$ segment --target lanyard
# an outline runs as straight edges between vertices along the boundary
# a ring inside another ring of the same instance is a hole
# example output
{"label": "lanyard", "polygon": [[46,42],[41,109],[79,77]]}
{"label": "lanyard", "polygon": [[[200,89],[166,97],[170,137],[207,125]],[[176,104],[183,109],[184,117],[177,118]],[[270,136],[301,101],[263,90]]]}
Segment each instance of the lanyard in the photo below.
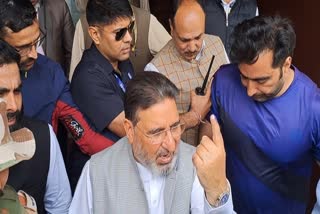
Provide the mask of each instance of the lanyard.
{"label": "lanyard", "polygon": [[[120,78],[117,73],[113,72],[114,77],[115,76],[117,83],[124,93],[126,92],[125,84],[124,84]],[[128,75],[129,79],[132,79],[132,76],[129,72]]]}

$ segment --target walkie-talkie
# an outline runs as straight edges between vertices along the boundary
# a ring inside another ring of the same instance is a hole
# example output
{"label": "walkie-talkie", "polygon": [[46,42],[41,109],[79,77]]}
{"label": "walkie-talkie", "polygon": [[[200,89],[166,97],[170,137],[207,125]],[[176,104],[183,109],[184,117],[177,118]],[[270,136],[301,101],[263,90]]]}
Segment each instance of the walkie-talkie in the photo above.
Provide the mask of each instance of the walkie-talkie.
{"label": "walkie-talkie", "polygon": [[213,55],[210,63],[209,68],[206,75],[202,85],[202,87],[196,87],[195,89],[195,93],[198,95],[204,96],[205,94],[205,90],[208,80],[211,69],[215,56],[216,55]]}

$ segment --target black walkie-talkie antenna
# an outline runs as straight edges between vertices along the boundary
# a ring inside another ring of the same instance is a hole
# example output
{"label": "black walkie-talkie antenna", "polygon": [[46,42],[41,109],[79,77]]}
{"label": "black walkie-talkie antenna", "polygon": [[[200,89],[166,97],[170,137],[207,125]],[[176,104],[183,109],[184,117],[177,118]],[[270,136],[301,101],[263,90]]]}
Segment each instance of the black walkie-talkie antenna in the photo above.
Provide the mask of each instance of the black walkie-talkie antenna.
{"label": "black walkie-talkie antenna", "polygon": [[197,87],[195,90],[195,91],[197,95],[201,95],[204,96],[205,94],[205,90],[209,77],[209,76],[211,69],[215,56],[216,55],[213,55],[210,63],[209,68],[206,75],[202,85],[202,87]]}

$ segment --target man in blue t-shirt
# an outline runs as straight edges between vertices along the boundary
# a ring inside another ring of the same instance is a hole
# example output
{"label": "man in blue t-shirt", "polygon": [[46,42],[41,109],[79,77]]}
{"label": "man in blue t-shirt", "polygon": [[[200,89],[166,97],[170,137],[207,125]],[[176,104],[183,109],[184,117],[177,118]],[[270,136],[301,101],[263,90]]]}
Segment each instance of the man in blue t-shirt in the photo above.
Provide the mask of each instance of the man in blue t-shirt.
{"label": "man in blue t-shirt", "polygon": [[243,22],[235,28],[232,40],[230,59],[234,64],[223,66],[216,73],[212,89],[212,111],[218,118],[224,138],[227,156],[227,175],[232,187],[235,209],[239,213],[304,213],[309,195],[309,184],[313,160],[320,160],[320,90],[309,78],[292,65],[292,58],[296,40],[296,35],[289,20],[277,16],[275,17],[257,17]]}

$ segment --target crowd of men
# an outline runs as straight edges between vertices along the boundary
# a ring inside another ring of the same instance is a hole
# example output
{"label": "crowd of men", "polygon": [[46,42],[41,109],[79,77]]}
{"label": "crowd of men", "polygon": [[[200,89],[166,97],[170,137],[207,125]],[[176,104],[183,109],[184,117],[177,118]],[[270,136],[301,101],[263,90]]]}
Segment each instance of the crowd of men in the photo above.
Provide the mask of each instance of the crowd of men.
{"label": "crowd of men", "polygon": [[[0,0],[0,213],[93,213],[149,213],[153,214],[182,213],[305,213],[309,199],[313,163],[320,163],[320,90],[314,82],[292,64],[296,40],[296,34],[289,19],[279,16],[259,16],[256,0],[229,0],[213,1],[181,0],[173,1],[173,13],[169,16],[170,34],[150,12],[136,6],[137,1],[119,0],[76,0],[82,12],[75,29],[65,0]],[[313,208],[313,214],[320,213],[320,201]],[[320,198],[320,184],[316,192]]]}

